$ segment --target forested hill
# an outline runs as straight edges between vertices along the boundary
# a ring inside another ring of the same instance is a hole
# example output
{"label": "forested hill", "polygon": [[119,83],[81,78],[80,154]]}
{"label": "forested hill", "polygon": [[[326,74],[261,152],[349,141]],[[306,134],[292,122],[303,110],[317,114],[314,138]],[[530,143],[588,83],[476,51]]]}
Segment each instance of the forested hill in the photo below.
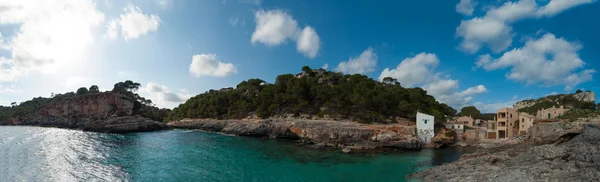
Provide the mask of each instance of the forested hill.
{"label": "forested hill", "polygon": [[259,117],[264,118],[286,114],[292,114],[296,115],[307,114],[319,117],[325,116],[348,119],[361,122],[393,122],[397,117],[408,118],[414,118],[417,111],[434,115],[439,121],[443,121],[446,115],[451,116],[456,114],[456,110],[446,105],[438,102],[424,90],[420,88],[404,88],[395,79],[387,77],[382,83],[361,74],[347,75],[337,72],[332,72],[321,69],[310,69],[306,65],[298,75],[288,74],[279,75],[274,84],[267,83],[260,79],[251,79],[240,83],[234,88],[227,88],[209,91],[191,98],[173,110],[166,119],[171,121],[189,118],[238,119],[247,117],[255,114]]}

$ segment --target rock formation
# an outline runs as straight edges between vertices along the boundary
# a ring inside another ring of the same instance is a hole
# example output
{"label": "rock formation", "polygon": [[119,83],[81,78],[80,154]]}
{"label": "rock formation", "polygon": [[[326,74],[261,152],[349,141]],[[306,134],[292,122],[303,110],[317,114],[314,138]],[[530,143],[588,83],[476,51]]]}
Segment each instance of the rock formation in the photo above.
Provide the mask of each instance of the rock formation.
{"label": "rock formation", "polygon": [[423,148],[423,146],[415,136],[415,126],[405,126],[398,124],[386,125],[361,124],[352,122],[334,121],[301,120],[293,119],[279,119],[275,120],[271,119],[259,120],[217,120],[195,119],[183,119],[185,120],[171,122],[168,125],[175,128],[196,129],[218,132],[243,136],[253,136],[290,139],[298,139],[308,143],[327,146],[357,149],[391,148],[414,149]]}
{"label": "rock formation", "polygon": [[564,94],[547,96],[536,100],[525,100],[517,102],[513,105],[514,108],[518,110],[519,109],[530,107],[534,106],[534,105],[543,101],[547,101],[556,102],[562,98],[569,96],[573,96],[576,100],[583,102],[595,102],[595,97],[596,97],[595,93],[590,91],[591,92],[584,92],[572,94]]}
{"label": "rock formation", "polygon": [[540,131],[551,130],[564,135],[541,135],[541,133],[533,134],[537,139],[533,142],[528,142],[512,145],[507,145],[482,151],[472,154],[465,154],[458,161],[422,171],[410,175],[406,178],[425,181],[550,181],[600,181],[600,129],[594,125],[583,125],[579,126],[562,123],[541,123]]}
{"label": "rock formation", "polygon": [[138,116],[132,116],[134,106],[133,102],[123,97],[123,95],[111,92],[106,92],[70,97],[52,102],[44,106],[43,108],[27,117],[17,118],[12,118],[0,124],[11,125],[22,125],[45,126],[66,128],[81,129],[88,131],[109,132],[124,132],[149,131],[167,128],[165,124]]}

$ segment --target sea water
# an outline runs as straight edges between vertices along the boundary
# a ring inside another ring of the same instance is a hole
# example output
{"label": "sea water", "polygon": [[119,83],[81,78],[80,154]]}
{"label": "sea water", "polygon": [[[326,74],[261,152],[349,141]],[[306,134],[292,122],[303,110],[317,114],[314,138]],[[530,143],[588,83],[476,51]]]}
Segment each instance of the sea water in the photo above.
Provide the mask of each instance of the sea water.
{"label": "sea water", "polygon": [[338,149],[314,149],[291,141],[229,136],[215,133],[191,130],[171,130],[152,132],[124,134],[111,134],[52,128],[13,126],[0,126],[0,181],[237,181],[281,181],[286,182],[303,181],[405,181],[407,175],[411,173],[458,159],[462,153],[471,151],[465,148],[427,149],[416,151],[403,151],[349,154],[344,154]]}

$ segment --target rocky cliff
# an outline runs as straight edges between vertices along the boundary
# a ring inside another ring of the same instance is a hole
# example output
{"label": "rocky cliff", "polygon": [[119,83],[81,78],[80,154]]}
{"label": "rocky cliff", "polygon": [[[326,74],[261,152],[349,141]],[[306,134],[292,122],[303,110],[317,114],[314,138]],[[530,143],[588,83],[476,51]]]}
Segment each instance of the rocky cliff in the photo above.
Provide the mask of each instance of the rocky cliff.
{"label": "rocky cliff", "polygon": [[567,97],[572,96],[576,100],[582,102],[595,102],[596,97],[595,93],[590,91],[591,92],[584,92],[572,94],[566,94],[552,95],[544,97],[534,100],[525,100],[517,102],[512,106],[516,109],[521,109],[529,107],[531,107],[537,104],[545,101],[554,102],[558,102],[564,98]]}
{"label": "rocky cliff", "polygon": [[557,123],[541,123],[538,128],[533,129],[537,133],[532,133],[532,139],[524,143],[502,146],[485,150],[472,154],[464,154],[458,161],[422,171],[409,175],[408,178],[423,181],[530,181],[600,181],[600,130],[596,124],[590,124],[576,125],[572,123],[555,122]]}
{"label": "rocky cliff", "polygon": [[414,149],[422,148],[423,146],[415,136],[415,127],[396,124],[383,124],[379,125],[367,124],[361,124],[353,122],[310,120],[286,119],[243,120],[218,120],[196,119],[185,119],[178,121],[170,122],[168,125],[175,128],[196,129],[218,132],[243,136],[253,136],[290,139],[297,139],[309,143],[320,145],[345,148],[360,149],[391,148]]}
{"label": "rocky cliff", "polygon": [[165,124],[137,116],[132,116],[134,107],[134,103],[123,96],[123,95],[111,92],[104,92],[70,97],[52,101],[44,106],[38,111],[27,116],[16,118],[11,118],[6,121],[0,123],[7,125],[23,125],[46,126],[68,128],[81,129],[89,131],[110,132],[123,132],[148,131],[166,128]]}

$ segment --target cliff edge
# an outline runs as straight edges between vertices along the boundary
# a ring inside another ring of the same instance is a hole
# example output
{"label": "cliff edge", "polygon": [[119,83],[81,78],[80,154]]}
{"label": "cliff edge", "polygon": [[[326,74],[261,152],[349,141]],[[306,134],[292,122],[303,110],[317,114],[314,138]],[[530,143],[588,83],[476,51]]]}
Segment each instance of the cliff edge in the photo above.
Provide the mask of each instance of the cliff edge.
{"label": "cliff edge", "polygon": [[415,126],[408,126],[400,124],[364,124],[353,122],[318,120],[290,119],[270,119],[248,120],[221,120],[199,119],[182,119],[184,120],[175,121],[168,123],[169,127],[188,129],[198,129],[242,136],[252,136],[300,140],[306,143],[327,146],[354,149],[398,148],[401,149],[419,149],[424,147],[415,136]]}
{"label": "cliff edge", "polygon": [[5,121],[0,121],[0,125],[21,125],[44,126],[78,129],[89,131],[106,132],[125,132],[148,131],[163,129],[168,127],[163,123],[138,116],[133,116],[134,103],[122,95],[114,92],[97,93],[75,96],[53,100],[42,106],[39,110],[34,113],[28,113],[24,116],[9,118]]}

